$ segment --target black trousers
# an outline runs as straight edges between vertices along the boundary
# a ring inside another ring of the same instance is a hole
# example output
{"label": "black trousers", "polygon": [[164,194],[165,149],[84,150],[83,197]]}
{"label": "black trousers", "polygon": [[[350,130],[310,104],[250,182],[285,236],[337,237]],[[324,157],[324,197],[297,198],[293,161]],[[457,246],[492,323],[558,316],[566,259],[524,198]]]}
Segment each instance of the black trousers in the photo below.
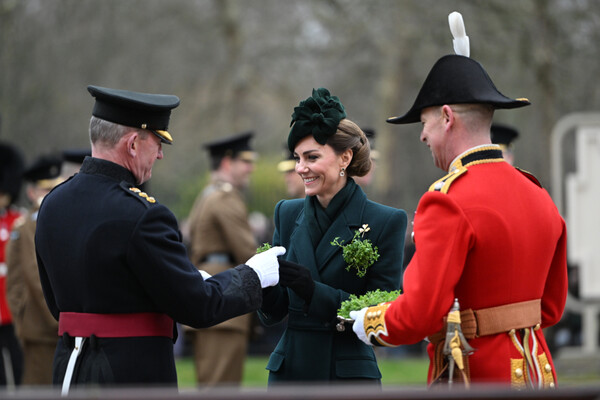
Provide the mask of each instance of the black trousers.
{"label": "black trousers", "polygon": [[14,328],[12,324],[0,325],[0,386],[6,386],[11,380],[15,385],[19,385],[21,382],[23,371],[23,355],[21,347],[15,335]]}

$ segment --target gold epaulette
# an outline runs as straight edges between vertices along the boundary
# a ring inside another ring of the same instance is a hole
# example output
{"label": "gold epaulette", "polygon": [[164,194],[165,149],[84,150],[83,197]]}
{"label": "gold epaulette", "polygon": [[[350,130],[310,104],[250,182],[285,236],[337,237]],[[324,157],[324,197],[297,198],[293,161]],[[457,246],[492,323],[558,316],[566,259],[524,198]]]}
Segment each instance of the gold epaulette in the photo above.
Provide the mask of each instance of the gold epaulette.
{"label": "gold epaulette", "polygon": [[141,191],[142,190],[136,187],[130,187],[129,190],[134,193],[136,193],[139,197],[144,198],[147,202],[152,203],[156,203],[156,199],[154,197],[150,196],[145,192]]}
{"label": "gold epaulette", "polygon": [[438,191],[445,194],[447,193],[449,189],[451,184],[458,178],[467,172],[467,168],[463,166],[456,169],[449,173],[445,176],[435,182],[430,186],[428,191],[432,192],[433,191]]}

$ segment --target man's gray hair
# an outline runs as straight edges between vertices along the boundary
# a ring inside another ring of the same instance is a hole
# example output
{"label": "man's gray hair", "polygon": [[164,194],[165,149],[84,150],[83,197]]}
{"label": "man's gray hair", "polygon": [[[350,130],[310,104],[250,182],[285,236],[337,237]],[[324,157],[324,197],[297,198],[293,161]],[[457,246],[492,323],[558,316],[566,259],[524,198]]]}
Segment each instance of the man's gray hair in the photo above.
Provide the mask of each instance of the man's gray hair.
{"label": "man's gray hair", "polygon": [[111,148],[115,146],[122,137],[129,131],[136,130],[145,138],[147,132],[143,130],[118,124],[92,116],[90,120],[90,125],[89,129],[90,139],[92,144],[101,143]]}

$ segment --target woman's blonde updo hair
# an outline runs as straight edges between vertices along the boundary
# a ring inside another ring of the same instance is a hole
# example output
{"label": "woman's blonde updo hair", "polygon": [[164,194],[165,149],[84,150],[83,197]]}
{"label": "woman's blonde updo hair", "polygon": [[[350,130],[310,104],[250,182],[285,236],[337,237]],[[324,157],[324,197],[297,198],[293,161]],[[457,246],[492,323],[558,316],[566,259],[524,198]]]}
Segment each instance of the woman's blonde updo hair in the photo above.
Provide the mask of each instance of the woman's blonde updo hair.
{"label": "woman's blonde updo hair", "polygon": [[340,121],[336,133],[327,140],[327,144],[331,146],[338,155],[348,149],[352,149],[353,155],[352,159],[345,172],[350,176],[357,176],[361,177],[366,175],[372,167],[370,144],[368,139],[360,127],[349,119],[345,118]]}

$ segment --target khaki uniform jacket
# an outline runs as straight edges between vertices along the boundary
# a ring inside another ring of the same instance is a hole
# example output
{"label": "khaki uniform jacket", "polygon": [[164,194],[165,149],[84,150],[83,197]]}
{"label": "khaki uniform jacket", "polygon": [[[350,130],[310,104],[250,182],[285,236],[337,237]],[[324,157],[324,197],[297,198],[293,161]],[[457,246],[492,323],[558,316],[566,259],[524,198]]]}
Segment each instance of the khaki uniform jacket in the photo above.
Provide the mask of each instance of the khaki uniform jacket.
{"label": "khaki uniform jacket", "polygon": [[33,210],[16,222],[6,249],[7,253],[7,298],[13,317],[17,337],[22,342],[27,341],[41,343],[56,343],[58,339],[58,323],[51,314],[45,301],[40,280],[35,250],[34,241],[36,225],[37,210]]}
{"label": "khaki uniform jacket", "polygon": [[[196,267],[214,275],[244,263],[256,252],[256,243],[248,221],[247,208],[241,193],[227,182],[218,181],[206,187],[196,200],[189,217],[190,235],[190,258]],[[247,314],[224,322],[212,328],[214,329],[231,329],[249,332],[251,315]],[[226,262],[211,262],[210,257],[215,254],[220,256],[227,255],[230,261]]]}

